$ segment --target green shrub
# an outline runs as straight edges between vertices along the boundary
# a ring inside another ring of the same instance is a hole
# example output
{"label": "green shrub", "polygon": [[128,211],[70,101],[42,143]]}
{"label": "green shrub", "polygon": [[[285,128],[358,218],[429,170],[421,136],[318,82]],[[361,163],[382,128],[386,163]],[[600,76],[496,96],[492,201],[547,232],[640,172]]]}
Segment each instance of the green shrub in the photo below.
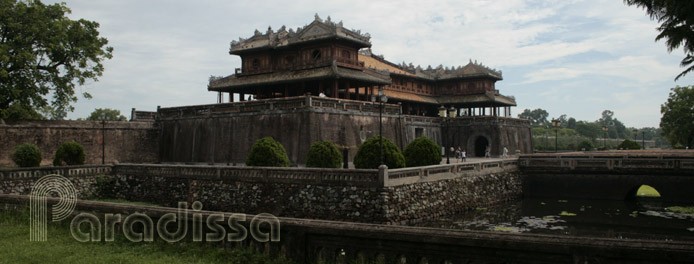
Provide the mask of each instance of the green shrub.
{"label": "green shrub", "polygon": [[440,164],[442,158],[441,155],[441,147],[430,139],[426,137],[419,137],[407,145],[404,150],[404,154],[407,166],[412,167],[432,165],[436,165]]}
{"label": "green shrub", "polygon": [[332,142],[328,141],[319,141],[314,143],[313,143],[308,151],[306,163],[306,167],[327,168],[342,168],[342,155]]}
{"label": "green shrub", "polygon": [[[354,165],[356,168],[371,169],[379,168],[380,162],[379,135],[368,139],[360,146],[354,159]],[[387,138],[383,137],[383,146],[384,162],[390,169],[405,167],[406,163],[403,155],[397,146]]]}
{"label": "green shrub", "polygon": [[590,151],[594,149],[594,145],[589,141],[588,140],[584,140],[577,146],[577,150],[580,151],[584,150],[586,151]]}
{"label": "green shrub", "polygon": [[20,167],[36,167],[40,166],[40,163],[42,159],[40,149],[36,145],[29,143],[25,143],[16,147],[12,157],[13,161]]}
{"label": "green shrub", "polygon": [[85,155],[83,147],[79,143],[75,142],[66,142],[61,145],[57,150],[54,157],[53,165],[58,166],[62,166],[63,162],[68,165],[80,165],[84,164],[85,160]]}
{"label": "green shrub", "polygon": [[288,156],[287,156],[285,148],[271,137],[267,137],[259,139],[255,142],[246,161],[246,166],[256,166],[279,167],[289,167],[290,165]]}
{"label": "green shrub", "polygon": [[626,149],[624,150],[631,149],[641,149],[641,145],[636,142],[633,141],[628,139],[625,139],[624,141],[620,143],[617,147],[619,149]]}

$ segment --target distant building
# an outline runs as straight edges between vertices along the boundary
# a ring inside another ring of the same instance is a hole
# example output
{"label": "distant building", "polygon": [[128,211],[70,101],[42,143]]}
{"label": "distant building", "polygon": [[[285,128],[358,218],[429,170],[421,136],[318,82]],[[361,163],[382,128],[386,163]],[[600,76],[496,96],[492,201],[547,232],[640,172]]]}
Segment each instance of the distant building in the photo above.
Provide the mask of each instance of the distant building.
{"label": "distant building", "polygon": [[516,105],[515,98],[501,95],[495,87],[496,81],[502,80],[502,73],[471,61],[466,66],[449,68],[441,66],[424,69],[412,65],[394,64],[371,52],[370,36],[344,27],[342,22],[336,23],[329,19],[323,20],[317,16],[311,24],[297,30],[281,28],[276,32],[269,28],[264,34],[258,31],[250,38],[231,42],[230,54],[240,56],[243,64],[235,73],[227,77],[211,79],[207,90],[219,92],[218,102],[222,103],[227,94],[230,102],[234,100],[233,94],[239,94],[240,101],[246,100],[251,93],[255,99],[290,97],[308,94],[316,95],[324,94],[328,97],[367,101],[382,88],[390,103],[401,104],[403,115],[437,116],[443,105],[446,109],[455,108],[456,116],[511,116],[511,107]]}

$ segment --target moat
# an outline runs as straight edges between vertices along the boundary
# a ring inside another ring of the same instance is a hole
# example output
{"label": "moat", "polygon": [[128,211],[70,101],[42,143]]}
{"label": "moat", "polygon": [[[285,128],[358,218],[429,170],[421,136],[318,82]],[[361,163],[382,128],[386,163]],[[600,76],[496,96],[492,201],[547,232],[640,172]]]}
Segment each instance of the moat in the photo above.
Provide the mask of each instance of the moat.
{"label": "moat", "polygon": [[655,198],[642,198],[630,201],[567,199],[552,199],[527,198],[507,202],[487,207],[480,207],[460,213],[439,218],[439,219],[416,224],[420,226],[469,230],[485,230],[498,232],[519,233],[528,233],[625,239],[674,240],[694,241],[694,214],[679,212],[672,210],[672,206],[688,206],[681,204],[666,204]]}

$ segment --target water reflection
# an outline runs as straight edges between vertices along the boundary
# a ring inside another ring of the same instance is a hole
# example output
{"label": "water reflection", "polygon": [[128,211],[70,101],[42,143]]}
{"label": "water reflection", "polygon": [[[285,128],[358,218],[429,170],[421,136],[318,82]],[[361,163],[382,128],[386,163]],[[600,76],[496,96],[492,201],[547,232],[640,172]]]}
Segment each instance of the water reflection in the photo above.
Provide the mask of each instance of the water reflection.
{"label": "water reflection", "polygon": [[687,240],[694,240],[694,213],[669,210],[667,207],[673,205],[664,205],[657,199],[641,199],[629,201],[538,199],[527,199],[512,201],[486,208],[478,208],[432,221],[416,224],[422,226],[474,230],[483,230],[503,232],[513,232],[536,233],[619,238],[626,239]]}

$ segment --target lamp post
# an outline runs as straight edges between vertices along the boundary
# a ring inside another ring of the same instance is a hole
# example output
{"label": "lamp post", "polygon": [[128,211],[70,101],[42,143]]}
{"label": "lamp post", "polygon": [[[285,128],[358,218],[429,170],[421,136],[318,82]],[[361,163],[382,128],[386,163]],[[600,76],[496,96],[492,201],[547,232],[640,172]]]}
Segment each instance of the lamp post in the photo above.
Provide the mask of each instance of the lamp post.
{"label": "lamp post", "polygon": [[633,135],[633,138],[636,143],[638,131],[637,129],[633,129],[632,131]]}
{"label": "lamp post", "polygon": [[[449,156],[447,142],[448,144],[447,135],[447,128],[444,126],[442,126],[442,130],[443,138],[442,142],[444,146],[443,145],[444,151],[444,155],[446,156],[447,160],[447,164],[450,164],[450,160]],[[443,105],[439,107],[439,116],[443,118],[445,123],[446,119],[447,114],[447,110]]]}
{"label": "lamp post", "polygon": [[606,151],[606,139],[608,128],[607,126],[603,126],[602,129],[604,133],[603,137],[605,138],[603,138],[604,144],[604,148]]}
{"label": "lamp post", "polygon": [[[457,110],[452,105],[448,110],[448,117],[451,118],[456,116],[456,112]],[[447,157],[447,164],[450,164],[450,154],[454,152],[452,150]],[[448,130],[450,124],[447,123],[446,126],[446,134],[448,137],[449,132]],[[453,144],[453,146],[448,147],[451,149],[455,147],[455,140],[452,141],[454,142],[447,142]],[[455,139],[455,136],[454,137]]]}
{"label": "lamp post", "polygon": [[555,153],[558,152],[558,130],[561,125],[561,122],[557,119],[552,119],[551,122],[552,126],[555,131]]}
{"label": "lamp post", "polygon": [[106,117],[105,112],[101,114],[102,130],[102,164],[105,164],[105,125]]}
{"label": "lamp post", "polygon": [[377,98],[379,101],[380,106],[379,117],[379,138],[380,158],[380,165],[384,165],[383,145],[382,128],[382,116],[384,109],[384,105],[387,101],[388,99],[386,95],[384,94],[383,89],[379,87],[379,89],[378,96],[372,95],[371,100],[372,102],[376,102]]}

